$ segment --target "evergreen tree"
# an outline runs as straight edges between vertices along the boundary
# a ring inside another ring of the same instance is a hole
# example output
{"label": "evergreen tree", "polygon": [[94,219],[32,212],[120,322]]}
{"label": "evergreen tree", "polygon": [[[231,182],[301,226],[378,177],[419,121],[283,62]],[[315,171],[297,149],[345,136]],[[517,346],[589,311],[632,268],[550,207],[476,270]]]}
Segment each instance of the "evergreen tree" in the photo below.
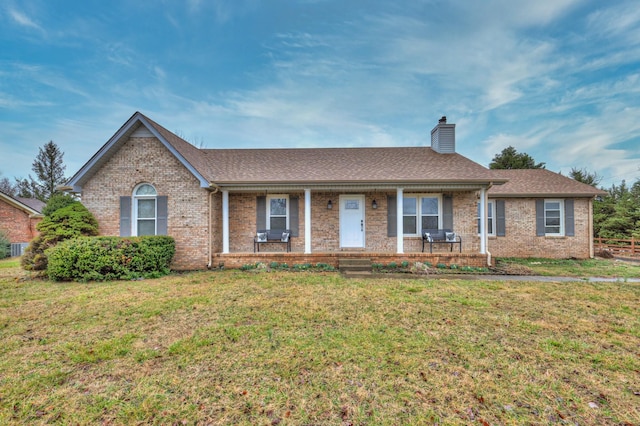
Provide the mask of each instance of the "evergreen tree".
{"label": "evergreen tree", "polygon": [[6,176],[2,178],[0,178],[0,191],[4,193],[5,194],[12,196],[16,196],[16,189],[15,187]]}
{"label": "evergreen tree", "polygon": [[608,194],[600,200],[594,203],[594,235],[606,238],[619,239],[640,238],[640,180],[635,183],[630,189],[624,180],[617,187],[615,184],[608,190]]}
{"label": "evergreen tree", "polygon": [[490,169],[545,169],[545,163],[536,163],[534,159],[529,155],[525,153],[518,153],[514,147],[510,146],[495,156],[489,165]]}
{"label": "evergreen tree", "polygon": [[66,180],[64,174],[66,167],[63,163],[63,158],[64,154],[53,141],[50,141],[40,148],[38,154],[32,165],[32,169],[36,175],[38,191],[34,194],[36,198],[46,202],[53,195],[58,192],[56,188],[60,185],[64,184]]}
{"label": "evergreen tree", "polygon": [[568,176],[579,182],[585,183],[592,186],[597,187],[603,178],[595,172],[592,173],[585,169],[572,168]]}
{"label": "evergreen tree", "polygon": [[29,198],[36,198],[43,201],[43,195],[37,182],[29,174],[29,179],[20,179],[16,178],[15,190],[14,194],[18,197]]}

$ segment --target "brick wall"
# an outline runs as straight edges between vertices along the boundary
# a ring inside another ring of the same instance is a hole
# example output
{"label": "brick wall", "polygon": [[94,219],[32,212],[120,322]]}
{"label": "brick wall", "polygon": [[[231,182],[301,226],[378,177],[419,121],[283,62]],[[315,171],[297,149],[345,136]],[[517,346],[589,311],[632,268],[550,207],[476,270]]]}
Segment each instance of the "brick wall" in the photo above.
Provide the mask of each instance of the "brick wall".
{"label": "brick wall", "polygon": [[536,212],[535,199],[505,199],[506,237],[491,237],[488,246],[490,253],[495,257],[511,257],[580,258],[588,258],[593,256],[590,249],[592,230],[591,232],[592,204],[591,199],[581,198],[574,199],[575,236],[569,237],[536,236]]}
{"label": "brick wall", "polygon": [[30,241],[39,234],[35,226],[43,219],[39,217],[30,217],[30,214],[21,209],[0,199],[0,229],[5,231],[11,243],[25,243]]}
{"label": "brick wall", "polygon": [[[311,192],[312,252],[327,252],[340,251],[339,218],[339,193]],[[265,193],[230,193],[229,201],[230,253],[253,252],[253,240],[256,230],[256,197]],[[387,196],[396,193],[365,192],[365,250],[373,252],[396,252],[397,237],[387,237]],[[479,252],[479,238],[476,231],[476,201],[475,192],[454,193],[454,230],[461,235],[463,242],[463,252]],[[305,211],[304,192],[288,194],[299,197],[299,236],[292,239],[292,252],[304,252],[304,241]],[[404,237],[404,252],[420,252],[422,248],[422,239],[418,237]],[[286,248],[279,243],[263,248],[269,251],[282,251]],[[449,249],[443,245],[436,245],[433,250],[444,251]],[[371,208],[374,198],[378,206],[377,210]],[[329,210],[327,206],[330,199],[334,207]]]}
{"label": "brick wall", "polygon": [[155,138],[130,138],[83,187],[82,202],[97,218],[101,235],[120,236],[119,223],[119,196],[131,196],[136,185],[145,182],[153,185],[159,195],[168,195],[168,234],[176,239],[176,255],[171,268],[178,269],[204,269],[209,262],[208,249],[209,223],[208,216],[209,191],[200,187],[198,180]]}

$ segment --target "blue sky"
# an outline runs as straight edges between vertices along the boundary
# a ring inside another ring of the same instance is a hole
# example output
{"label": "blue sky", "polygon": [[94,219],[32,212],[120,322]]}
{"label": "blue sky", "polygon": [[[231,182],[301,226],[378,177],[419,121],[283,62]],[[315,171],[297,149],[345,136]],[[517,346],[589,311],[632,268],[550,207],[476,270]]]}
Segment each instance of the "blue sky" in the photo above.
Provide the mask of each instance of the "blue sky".
{"label": "blue sky", "polygon": [[547,164],[548,169],[568,174],[573,166],[600,174],[603,186],[640,180],[640,11],[635,0],[542,0],[523,2],[508,0],[404,0],[384,1],[362,0],[97,0],[3,0],[0,11],[0,177],[27,177],[39,148],[51,139],[63,150],[67,176],[73,175],[136,110],[202,148],[259,147],[417,146],[430,143],[430,131],[443,114],[456,125],[457,151],[486,166],[496,154],[509,145]]}

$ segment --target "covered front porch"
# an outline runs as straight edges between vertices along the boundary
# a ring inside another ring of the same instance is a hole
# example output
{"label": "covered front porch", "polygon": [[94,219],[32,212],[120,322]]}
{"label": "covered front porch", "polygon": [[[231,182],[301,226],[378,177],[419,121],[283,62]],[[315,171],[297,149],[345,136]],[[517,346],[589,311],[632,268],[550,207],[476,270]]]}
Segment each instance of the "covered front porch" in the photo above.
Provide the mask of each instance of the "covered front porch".
{"label": "covered front porch", "polygon": [[[217,243],[211,254],[211,266],[239,267],[260,262],[264,263],[311,264],[324,263],[335,267],[343,257],[371,259],[372,263],[386,263],[403,261],[453,264],[464,266],[486,267],[490,262],[490,255],[487,250],[487,183],[427,184],[406,184],[402,186],[378,183],[373,184],[302,187],[297,185],[285,186],[219,186],[219,207],[211,213],[219,218],[220,230]],[[453,229],[462,239],[461,250],[450,251],[449,246],[441,246],[435,253],[423,252],[422,230],[426,228]],[[286,229],[291,231],[290,253],[283,244],[261,245],[258,253],[254,244],[257,232],[262,229]]]}

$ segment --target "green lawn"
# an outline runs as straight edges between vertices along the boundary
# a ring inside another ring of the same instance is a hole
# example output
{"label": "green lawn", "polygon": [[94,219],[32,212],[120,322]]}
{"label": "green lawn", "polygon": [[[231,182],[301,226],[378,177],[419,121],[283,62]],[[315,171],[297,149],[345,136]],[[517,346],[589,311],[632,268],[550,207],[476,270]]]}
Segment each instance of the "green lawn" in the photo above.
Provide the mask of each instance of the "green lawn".
{"label": "green lawn", "polygon": [[244,424],[248,425],[439,424],[517,425],[524,424],[640,424],[640,283],[543,283],[449,280],[344,279],[337,273],[252,272],[230,271],[177,274],[160,279],[101,283],[56,283],[30,279],[16,267],[0,267],[0,424]]}
{"label": "green lawn", "polygon": [[502,258],[497,260],[497,266],[520,273],[536,275],[553,276],[566,276],[579,278],[594,277],[614,277],[622,279],[629,278],[640,278],[640,258],[637,262],[608,259],[602,259],[598,258],[594,259],[579,260],[571,259],[550,259],[534,258],[530,259],[514,258]]}

